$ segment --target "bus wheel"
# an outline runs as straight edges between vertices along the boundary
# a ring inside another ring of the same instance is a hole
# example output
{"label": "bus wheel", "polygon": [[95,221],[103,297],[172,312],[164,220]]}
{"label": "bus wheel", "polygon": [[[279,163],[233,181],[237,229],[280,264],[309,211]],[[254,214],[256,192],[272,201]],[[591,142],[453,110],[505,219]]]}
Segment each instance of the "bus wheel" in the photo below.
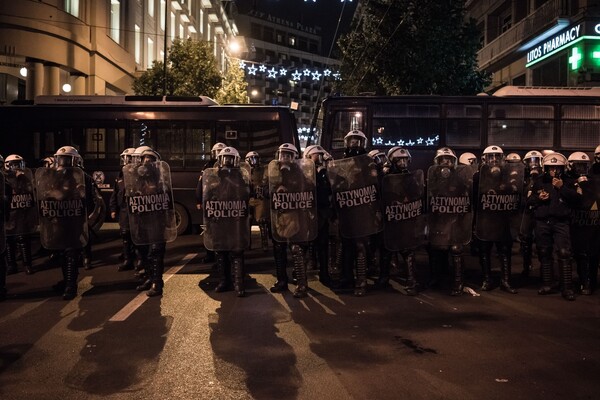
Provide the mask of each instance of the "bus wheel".
{"label": "bus wheel", "polygon": [[187,211],[184,206],[176,202],[174,208],[176,221],[177,233],[178,236],[182,235],[187,232],[190,225],[190,219]]}

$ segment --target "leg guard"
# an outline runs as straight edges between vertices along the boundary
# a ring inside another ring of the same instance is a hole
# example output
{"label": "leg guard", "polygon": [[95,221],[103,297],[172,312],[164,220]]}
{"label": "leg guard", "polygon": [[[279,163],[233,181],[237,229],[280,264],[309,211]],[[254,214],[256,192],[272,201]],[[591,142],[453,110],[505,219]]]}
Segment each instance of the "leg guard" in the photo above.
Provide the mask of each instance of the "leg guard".
{"label": "leg guard", "polygon": [[88,241],[85,247],[84,246],[83,259],[83,266],[85,270],[89,270],[93,268],[91,264],[92,260],[92,236],[90,232],[88,232]]}
{"label": "leg guard", "polygon": [[356,240],[356,277],[355,284],[354,295],[358,297],[364,296],[366,293],[367,281],[366,277],[367,271],[366,259],[367,255],[367,247],[364,241],[360,240]]}
{"label": "leg guard", "polygon": [[450,294],[453,296],[458,296],[462,295],[464,286],[463,281],[463,267],[462,246],[452,246],[451,251],[452,262],[453,270],[453,280],[451,292]]}
{"label": "leg guard", "polygon": [[232,290],[231,273],[231,264],[229,258],[229,254],[222,252],[216,252],[216,257],[217,269],[219,276],[219,282],[215,288],[215,292],[223,292],[227,291]]}
{"label": "leg guard", "polygon": [[164,284],[163,277],[164,269],[164,265],[165,243],[159,243],[157,244],[152,244],[150,250],[150,260],[152,267],[152,283],[150,288],[146,293],[148,297],[152,297],[162,295],[163,291]]}
{"label": "leg guard", "polygon": [[288,290],[287,262],[287,249],[285,244],[273,242],[273,246],[276,274],[276,282],[270,289],[271,292],[276,293],[286,291]]}
{"label": "leg guard", "polygon": [[403,252],[403,256],[405,260],[407,268],[406,287],[405,286],[406,294],[410,296],[414,296],[418,294],[416,278],[415,271],[416,265],[414,251],[409,251],[407,252]]}
{"label": "leg guard", "polygon": [[293,268],[295,272],[297,279],[297,285],[295,290],[293,294],[295,298],[302,298],[307,296],[308,285],[307,284],[307,269],[306,265],[304,261],[304,252],[302,248],[299,244],[292,244],[291,246],[293,261]]}
{"label": "leg guard", "polygon": [[538,290],[538,294],[543,295],[554,293],[552,286],[553,278],[552,279],[553,266],[552,247],[543,247],[538,250],[538,256],[541,264],[540,268],[540,272],[542,283],[542,287]]}
{"label": "leg guard", "polygon": [[520,245],[520,249],[522,257],[523,265],[523,269],[521,273],[521,276],[526,279],[529,278],[530,273],[532,269],[532,243],[531,239],[524,239]]}
{"label": "leg guard", "polygon": [[77,286],[78,270],[77,261],[80,256],[80,251],[74,250],[65,250],[65,269],[63,270],[64,276],[65,286],[62,298],[65,300],[70,300],[76,297],[77,293]]}
{"label": "leg guard", "polygon": [[263,251],[268,251],[269,230],[267,221],[263,220],[260,220],[258,224],[260,230],[261,238],[261,242]]}
{"label": "leg guard", "polygon": [[234,281],[234,289],[236,293],[237,297],[241,297],[245,296],[244,279],[244,263],[243,254],[239,253],[234,253],[236,254],[232,254],[232,258]]}
{"label": "leg guard", "polygon": [[511,282],[512,265],[511,252],[511,243],[503,243],[501,244],[497,244],[498,248],[501,265],[501,273],[502,275],[500,289],[508,293],[515,294],[517,293],[517,290],[512,287],[510,282]]}
{"label": "leg guard", "polygon": [[17,242],[16,237],[12,236],[8,236],[6,240],[6,254],[7,270],[7,274],[13,274],[18,272],[18,269],[16,259]]}
{"label": "leg guard", "polygon": [[126,230],[121,230],[120,234],[121,234],[123,249],[123,253],[124,257],[122,265],[118,269],[118,271],[122,271],[131,270],[134,268],[134,260],[132,243],[130,231]]}
{"label": "leg guard", "polygon": [[481,288],[482,291],[489,291],[493,289],[493,283],[491,277],[491,252],[492,242],[486,241],[480,241],[479,252],[479,259],[482,272],[483,280]]}
{"label": "leg guard", "polygon": [[581,294],[586,295],[592,295],[592,290],[590,274],[590,266],[588,254],[582,253],[575,254],[575,258],[577,266],[579,279],[581,288]]}
{"label": "leg guard", "polygon": [[560,257],[558,260],[559,269],[561,285],[561,293],[563,298],[569,301],[575,300],[575,294],[573,289],[572,272],[571,260],[565,255],[568,255],[568,250],[561,250],[559,253]]}
{"label": "leg guard", "polygon": [[32,261],[31,240],[31,236],[27,235],[22,235],[24,236],[19,236],[17,242],[22,255],[24,269],[27,274],[32,274],[35,272],[32,267]]}

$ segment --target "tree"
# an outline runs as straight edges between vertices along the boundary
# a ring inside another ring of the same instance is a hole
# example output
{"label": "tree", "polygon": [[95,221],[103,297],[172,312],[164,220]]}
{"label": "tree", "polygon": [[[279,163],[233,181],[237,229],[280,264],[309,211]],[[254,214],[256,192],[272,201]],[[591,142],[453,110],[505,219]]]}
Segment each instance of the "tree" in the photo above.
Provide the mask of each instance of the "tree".
{"label": "tree", "polygon": [[[184,40],[176,39],[169,50],[167,57],[167,95],[188,96],[198,96],[202,95],[214,97],[220,87],[222,79],[210,46],[206,41],[188,39]],[[132,86],[135,93],[139,95],[163,95],[164,71],[162,62],[155,61],[152,66],[139,77],[135,79]]]}
{"label": "tree", "polygon": [[477,70],[477,52],[480,48],[479,35],[474,20],[465,20],[464,0],[370,0],[364,7],[359,20],[353,23],[352,30],[338,41],[343,57],[341,71],[343,80],[338,89],[347,94],[357,94],[361,92],[373,92],[386,95],[417,94],[465,95],[480,93],[491,82],[489,73]]}
{"label": "tree", "polygon": [[245,80],[244,70],[240,67],[238,63],[229,61],[228,68],[223,78],[223,83],[221,87],[217,92],[215,100],[221,104],[240,104],[249,103],[249,99],[247,93],[247,88],[248,84]]}

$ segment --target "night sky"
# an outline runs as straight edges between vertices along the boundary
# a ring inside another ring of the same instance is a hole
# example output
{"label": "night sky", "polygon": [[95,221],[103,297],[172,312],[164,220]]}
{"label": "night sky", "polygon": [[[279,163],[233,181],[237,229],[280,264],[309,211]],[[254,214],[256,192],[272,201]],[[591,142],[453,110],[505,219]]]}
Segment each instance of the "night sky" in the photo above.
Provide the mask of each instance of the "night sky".
{"label": "night sky", "polygon": [[322,48],[325,55],[329,53],[330,46],[336,30],[337,25],[341,15],[341,22],[337,37],[349,28],[358,0],[348,3],[343,3],[338,0],[318,0],[315,2],[304,2],[304,0],[235,0],[240,13],[244,13],[250,10],[264,12],[287,20],[291,22],[299,22],[306,26],[320,27],[322,34]]}

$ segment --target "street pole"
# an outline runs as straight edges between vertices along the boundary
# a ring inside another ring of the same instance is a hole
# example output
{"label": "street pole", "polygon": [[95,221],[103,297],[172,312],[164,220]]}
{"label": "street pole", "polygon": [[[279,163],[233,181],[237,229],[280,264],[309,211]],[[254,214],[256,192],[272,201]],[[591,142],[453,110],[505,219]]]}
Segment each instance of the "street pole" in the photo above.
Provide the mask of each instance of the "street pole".
{"label": "street pole", "polygon": [[167,94],[167,41],[168,21],[169,9],[170,9],[168,1],[165,1],[165,8],[164,25],[164,29],[163,60],[163,95],[166,96]]}

